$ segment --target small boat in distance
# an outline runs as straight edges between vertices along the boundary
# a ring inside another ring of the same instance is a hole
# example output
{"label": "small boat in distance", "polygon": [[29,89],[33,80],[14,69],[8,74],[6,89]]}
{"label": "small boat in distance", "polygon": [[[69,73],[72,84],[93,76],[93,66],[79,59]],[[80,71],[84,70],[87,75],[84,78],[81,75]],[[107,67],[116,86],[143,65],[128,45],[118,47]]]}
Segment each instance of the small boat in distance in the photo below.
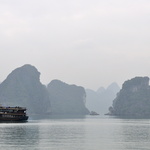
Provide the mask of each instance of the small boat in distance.
{"label": "small boat in distance", "polygon": [[92,112],[91,110],[90,115],[99,115],[97,112],[93,111]]}
{"label": "small boat in distance", "polygon": [[0,106],[0,121],[15,121],[19,122],[22,121],[26,121],[28,120],[28,116],[26,114],[26,108],[24,107],[17,107],[19,106],[13,107],[6,107]]}

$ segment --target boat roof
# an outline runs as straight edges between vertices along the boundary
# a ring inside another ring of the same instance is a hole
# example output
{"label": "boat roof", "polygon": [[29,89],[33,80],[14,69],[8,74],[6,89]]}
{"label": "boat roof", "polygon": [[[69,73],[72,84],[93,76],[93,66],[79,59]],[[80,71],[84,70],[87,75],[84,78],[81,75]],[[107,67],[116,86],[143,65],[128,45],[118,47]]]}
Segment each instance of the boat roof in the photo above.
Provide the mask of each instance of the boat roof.
{"label": "boat roof", "polygon": [[0,109],[4,109],[17,110],[26,110],[26,108],[24,107],[18,107],[20,106],[12,107],[8,107],[0,106]]}

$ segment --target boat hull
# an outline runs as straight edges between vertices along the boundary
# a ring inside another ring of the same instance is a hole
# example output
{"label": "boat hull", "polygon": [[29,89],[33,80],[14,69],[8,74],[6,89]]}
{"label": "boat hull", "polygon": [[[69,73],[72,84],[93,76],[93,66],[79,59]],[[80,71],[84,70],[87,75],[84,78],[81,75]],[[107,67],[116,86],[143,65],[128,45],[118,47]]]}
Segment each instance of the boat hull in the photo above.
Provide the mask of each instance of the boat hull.
{"label": "boat hull", "polygon": [[13,117],[9,117],[5,116],[6,117],[0,116],[0,122],[3,121],[18,121],[16,122],[21,121],[27,121],[28,120],[28,116],[15,117],[11,118]]}

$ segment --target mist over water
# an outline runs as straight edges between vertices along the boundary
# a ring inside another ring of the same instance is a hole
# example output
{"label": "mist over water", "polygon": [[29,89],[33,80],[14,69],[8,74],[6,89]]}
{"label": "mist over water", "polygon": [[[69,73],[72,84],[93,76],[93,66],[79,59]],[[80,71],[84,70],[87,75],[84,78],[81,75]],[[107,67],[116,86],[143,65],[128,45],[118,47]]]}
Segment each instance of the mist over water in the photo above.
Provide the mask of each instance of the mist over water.
{"label": "mist over water", "polygon": [[150,123],[150,119],[122,119],[105,116],[88,116],[84,118],[59,118],[61,117],[56,118],[41,120],[30,120],[26,123],[0,123],[0,145],[3,150],[20,150],[24,149],[31,150],[41,150],[45,149],[58,150],[118,150],[134,150],[132,149],[140,150],[144,150],[149,149],[150,145],[149,140],[150,142],[150,129],[149,127]]}

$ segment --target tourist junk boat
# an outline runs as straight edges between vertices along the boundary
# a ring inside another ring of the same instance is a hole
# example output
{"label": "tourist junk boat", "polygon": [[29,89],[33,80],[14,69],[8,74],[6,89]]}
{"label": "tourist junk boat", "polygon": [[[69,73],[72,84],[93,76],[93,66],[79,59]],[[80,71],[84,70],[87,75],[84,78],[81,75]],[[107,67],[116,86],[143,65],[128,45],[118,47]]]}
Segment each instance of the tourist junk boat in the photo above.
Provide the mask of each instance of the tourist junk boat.
{"label": "tourist junk boat", "polygon": [[20,121],[18,122],[22,121],[26,121],[28,120],[28,116],[26,114],[26,108],[22,107],[6,107],[0,106],[0,121]]}

